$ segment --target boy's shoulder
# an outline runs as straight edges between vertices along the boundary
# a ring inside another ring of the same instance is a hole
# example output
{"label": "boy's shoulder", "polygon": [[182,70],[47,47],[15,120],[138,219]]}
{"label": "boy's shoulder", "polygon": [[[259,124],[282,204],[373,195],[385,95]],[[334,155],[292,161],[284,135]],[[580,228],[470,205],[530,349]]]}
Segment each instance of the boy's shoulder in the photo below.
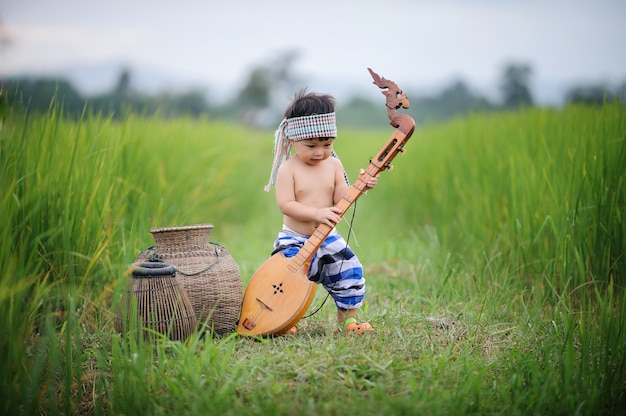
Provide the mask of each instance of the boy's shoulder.
{"label": "boy's shoulder", "polygon": [[336,166],[341,167],[343,167],[342,163],[338,157],[331,156],[326,160],[328,161]]}
{"label": "boy's shoulder", "polygon": [[278,174],[288,174],[286,173],[293,174],[297,169],[297,162],[295,157],[289,157],[283,162],[279,165],[278,170]]}
{"label": "boy's shoulder", "polygon": [[294,165],[298,163],[297,162],[296,157],[292,156],[286,159],[280,164],[279,169],[283,169],[293,168]]}

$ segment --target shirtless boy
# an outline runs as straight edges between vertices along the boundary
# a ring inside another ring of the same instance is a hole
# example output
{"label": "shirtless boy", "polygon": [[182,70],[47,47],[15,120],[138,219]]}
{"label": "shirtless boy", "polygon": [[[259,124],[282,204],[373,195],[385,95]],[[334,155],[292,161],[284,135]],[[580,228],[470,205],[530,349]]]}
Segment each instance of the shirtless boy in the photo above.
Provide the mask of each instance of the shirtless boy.
{"label": "shirtless boy", "polygon": [[[333,143],[337,135],[334,98],[328,95],[320,95],[301,90],[285,112],[285,118],[277,129],[274,151],[274,160],[270,181],[264,190],[268,191],[275,184],[277,204],[284,217],[282,229],[274,243],[274,254],[281,251],[288,257],[294,256],[320,223],[333,227],[341,220],[340,211],[335,205],[349,189],[342,164],[333,151]],[[366,291],[362,265],[341,235],[334,227],[313,258],[310,267],[309,280],[322,284],[334,299],[337,309],[338,332],[356,332],[373,331],[372,326],[368,322],[357,323],[356,312],[361,307]],[[366,186],[371,189],[376,185],[378,178],[372,176]],[[292,148],[296,151],[291,155]]]}

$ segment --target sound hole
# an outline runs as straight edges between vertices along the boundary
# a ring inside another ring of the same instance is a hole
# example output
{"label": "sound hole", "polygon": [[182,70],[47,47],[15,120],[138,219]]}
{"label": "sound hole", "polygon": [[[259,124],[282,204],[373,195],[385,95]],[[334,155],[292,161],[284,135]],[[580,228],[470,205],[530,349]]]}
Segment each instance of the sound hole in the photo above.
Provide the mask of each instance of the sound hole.
{"label": "sound hole", "polygon": [[274,295],[276,295],[278,293],[284,293],[284,291],[282,289],[283,284],[281,281],[281,283],[277,285],[275,284],[272,285],[274,289]]}

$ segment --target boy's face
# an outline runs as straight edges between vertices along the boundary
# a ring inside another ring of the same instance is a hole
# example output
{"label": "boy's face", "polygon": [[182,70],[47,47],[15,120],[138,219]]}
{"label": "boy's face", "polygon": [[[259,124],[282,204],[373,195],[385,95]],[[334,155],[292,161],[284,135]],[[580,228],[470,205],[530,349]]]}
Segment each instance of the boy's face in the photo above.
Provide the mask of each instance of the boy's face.
{"label": "boy's face", "polygon": [[294,141],[293,145],[295,149],[296,156],[305,163],[312,165],[318,164],[330,157],[333,149],[333,144],[334,138],[316,138],[304,140]]}

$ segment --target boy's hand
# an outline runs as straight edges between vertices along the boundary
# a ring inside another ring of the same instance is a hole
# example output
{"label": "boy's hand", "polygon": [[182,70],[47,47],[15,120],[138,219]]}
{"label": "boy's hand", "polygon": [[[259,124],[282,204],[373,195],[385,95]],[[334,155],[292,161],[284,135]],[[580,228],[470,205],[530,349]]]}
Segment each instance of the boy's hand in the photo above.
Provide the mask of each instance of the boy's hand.
{"label": "boy's hand", "polygon": [[317,209],[316,216],[316,222],[319,224],[325,224],[329,226],[334,227],[337,223],[341,221],[340,215],[341,211],[338,207],[329,207],[327,208],[321,208]]}
{"label": "boy's hand", "polygon": [[[366,187],[369,189],[371,189],[375,187],[378,181],[379,174],[375,176],[371,177],[367,180]],[[366,170],[362,169],[361,168],[359,173],[360,175],[366,172],[364,171]]]}

